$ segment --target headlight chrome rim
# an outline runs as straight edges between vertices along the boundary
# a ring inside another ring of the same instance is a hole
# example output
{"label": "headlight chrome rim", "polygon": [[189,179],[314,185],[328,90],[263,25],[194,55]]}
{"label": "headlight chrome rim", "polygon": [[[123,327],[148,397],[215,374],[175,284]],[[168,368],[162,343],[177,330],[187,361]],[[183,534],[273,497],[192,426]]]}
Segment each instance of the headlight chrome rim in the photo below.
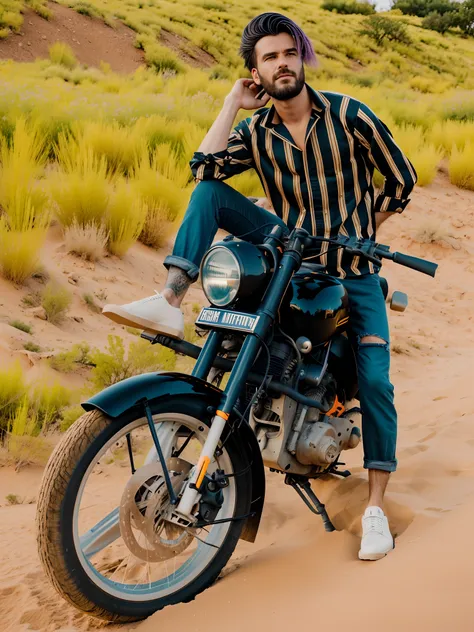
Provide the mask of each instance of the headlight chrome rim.
{"label": "headlight chrome rim", "polygon": [[[203,291],[208,301],[215,307],[226,307],[232,304],[236,298],[240,288],[242,277],[242,272],[240,263],[237,257],[230,248],[223,245],[216,245],[207,252],[202,262],[201,269],[201,279]],[[228,293],[221,298],[217,298],[212,292],[217,289],[218,276],[214,277],[214,287],[212,286],[206,266],[210,264],[210,260],[214,257],[218,256],[223,253],[232,259],[234,266],[229,268],[229,274],[227,277],[223,275],[221,279],[227,281],[231,280],[231,274],[237,272],[238,274],[234,280],[237,284],[231,288],[228,287]]]}

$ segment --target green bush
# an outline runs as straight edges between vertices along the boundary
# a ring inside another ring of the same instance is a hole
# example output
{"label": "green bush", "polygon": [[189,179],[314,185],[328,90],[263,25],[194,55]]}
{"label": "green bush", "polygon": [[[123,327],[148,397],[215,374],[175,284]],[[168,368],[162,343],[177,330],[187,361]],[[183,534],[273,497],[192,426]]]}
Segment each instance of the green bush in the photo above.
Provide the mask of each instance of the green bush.
{"label": "green bush", "polygon": [[326,10],[342,14],[355,14],[370,15],[375,13],[375,7],[367,1],[361,0],[324,0],[321,5],[322,8]]}
{"label": "green bush", "polygon": [[427,29],[432,30],[444,34],[452,27],[456,26],[456,20],[453,13],[446,13],[442,14],[435,12],[431,13],[422,20],[422,26]]}
{"label": "green bush", "polygon": [[31,352],[37,353],[41,352],[41,350],[40,346],[32,342],[28,342],[23,345],[23,347],[24,349]]}
{"label": "green bush", "polygon": [[131,343],[127,354],[124,342],[119,336],[108,335],[108,345],[105,351],[95,350],[89,354],[94,365],[91,375],[91,381],[96,389],[102,389],[132,376],[149,371],[160,370],[170,371],[174,369],[176,362],[176,356],[172,350],[162,347],[157,349],[144,340]]}
{"label": "green bush", "polygon": [[61,323],[72,301],[71,293],[65,287],[58,286],[51,282],[49,282],[46,286],[42,294],[42,300],[41,304],[45,311],[47,320],[53,324],[57,324]]}
{"label": "green bush", "polygon": [[19,320],[13,320],[9,322],[9,325],[22,331],[26,333],[31,334],[32,330],[31,326]]}
{"label": "green bush", "polygon": [[456,11],[456,5],[449,0],[397,0],[393,5],[393,9],[400,10],[403,14],[414,15],[420,17],[425,17],[433,13],[437,13],[441,15],[447,13]]}
{"label": "green bush", "polygon": [[403,22],[379,15],[375,15],[364,19],[362,23],[363,28],[358,32],[362,35],[366,35],[372,39],[380,46],[384,40],[392,41],[407,45],[411,44],[411,39],[408,34],[407,27]]}
{"label": "green bush", "polygon": [[467,0],[459,5],[456,17],[456,23],[457,25],[465,35],[474,36],[474,0]]}
{"label": "green bush", "polygon": [[58,371],[66,373],[72,372],[76,368],[76,364],[87,366],[92,366],[92,362],[90,358],[90,346],[86,343],[80,343],[72,346],[72,348],[68,351],[57,354],[51,359],[50,363],[52,368]]}

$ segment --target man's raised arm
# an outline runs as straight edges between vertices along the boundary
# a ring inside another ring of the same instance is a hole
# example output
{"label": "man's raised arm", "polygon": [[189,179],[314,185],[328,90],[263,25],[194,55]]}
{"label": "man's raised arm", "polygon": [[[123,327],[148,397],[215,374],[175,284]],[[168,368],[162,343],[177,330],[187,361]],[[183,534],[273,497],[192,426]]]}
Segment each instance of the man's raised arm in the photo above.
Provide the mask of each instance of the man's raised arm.
{"label": "man's raised arm", "polygon": [[242,121],[233,131],[232,128],[235,118],[240,109],[253,110],[266,104],[270,98],[266,95],[261,99],[254,98],[258,88],[251,79],[239,79],[225,100],[222,109],[190,162],[191,169],[195,179],[199,181],[213,179],[223,180],[243,172],[253,167],[253,157],[249,140],[247,120]]}

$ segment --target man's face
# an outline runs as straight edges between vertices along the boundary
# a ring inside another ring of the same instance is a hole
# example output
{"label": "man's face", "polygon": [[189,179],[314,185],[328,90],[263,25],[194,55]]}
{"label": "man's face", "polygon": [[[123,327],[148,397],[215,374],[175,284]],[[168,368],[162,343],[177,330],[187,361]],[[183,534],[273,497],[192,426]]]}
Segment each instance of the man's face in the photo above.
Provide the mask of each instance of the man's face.
{"label": "man's face", "polygon": [[305,76],[303,62],[296,48],[294,39],[287,32],[274,36],[266,36],[258,41],[255,50],[256,68],[252,68],[252,75],[255,83],[262,86],[270,97],[283,101],[289,100],[299,95],[305,85]]}

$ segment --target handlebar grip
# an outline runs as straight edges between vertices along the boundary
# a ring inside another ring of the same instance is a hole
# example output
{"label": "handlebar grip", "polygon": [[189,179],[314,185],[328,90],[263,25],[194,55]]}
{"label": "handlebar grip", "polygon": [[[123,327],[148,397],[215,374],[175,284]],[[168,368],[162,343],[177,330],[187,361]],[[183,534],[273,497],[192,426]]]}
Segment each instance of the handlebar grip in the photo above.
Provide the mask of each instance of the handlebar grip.
{"label": "handlebar grip", "polygon": [[434,277],[437,269],[438,268],[438,264],[422,259],[404,254],[399,252],[394,252],[392,260],[397,263],[407,267],[418,271],[428,275]]}

